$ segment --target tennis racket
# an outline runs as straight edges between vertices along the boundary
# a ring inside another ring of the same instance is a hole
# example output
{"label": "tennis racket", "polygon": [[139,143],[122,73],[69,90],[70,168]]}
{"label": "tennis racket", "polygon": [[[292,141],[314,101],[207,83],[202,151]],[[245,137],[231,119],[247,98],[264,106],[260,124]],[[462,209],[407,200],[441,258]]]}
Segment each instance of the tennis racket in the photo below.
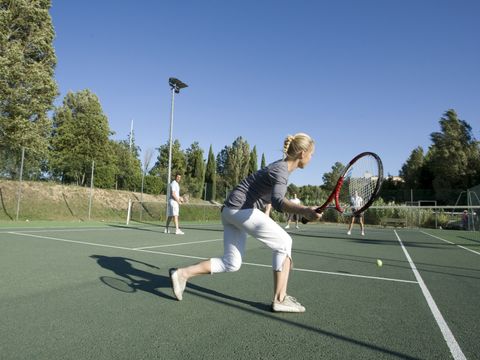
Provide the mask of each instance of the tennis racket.
{"label": "tennis racket", "polygon": [[[364,152],[354,157],[343,170],[341,175],[338,180],[335,187],[325,203],[314,210],[318,213],[322,213],[327,209],[332,208],[343,214],[355,216],[363,212],[370,207],[378,195],[383,181],[383,165],[379,156],[372,152]],[[302,217],[302,223],[306,224],[308,220]]]}

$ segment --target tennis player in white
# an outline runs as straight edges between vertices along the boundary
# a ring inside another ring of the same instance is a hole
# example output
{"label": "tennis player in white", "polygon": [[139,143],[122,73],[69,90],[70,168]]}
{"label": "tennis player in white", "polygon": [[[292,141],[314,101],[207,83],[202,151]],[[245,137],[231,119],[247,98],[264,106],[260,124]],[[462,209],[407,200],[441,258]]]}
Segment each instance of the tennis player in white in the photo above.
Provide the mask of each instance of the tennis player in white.
{"label": "tennis player in white", "polygon": [[[364,227],[363,212],[352,217],[347,233],[347,235],[351,235],[351,231],[356,218],[357,219],[358,219],[361,229],[361,235],[363,236],[365,235],[364,231]],[[363,205],[363,197],[359,196],[357,191],[355,191],[354,196],[351,197],[351,207],[353,212],[357,210],[355,209],[360,209]]]}
{"label": "tennis player in white", "polygon": [[[299,229],[299,216],[296,214],[288,214],[287,224],[285,227],[285,229],[289,229],[291,221],[295,221],[296,226],[296,229]],[[296,192],[293,197],[293,198],[290,199],[290,201],[298,205],[302,204],[301,203],[300,199],[298,199]]]}
{"label": "tennis player in white", "polygon": [[168,202],[168,216],[164,232],[169,234],[169,226],[172,219],[173,218],[176,230],[175,229],[175,234],[179,235],[183,235],[184,233],[179,227],[179,204],[183,202],[180,193],[180,188],[179,183],[181,179],[181,175],[177,173],[174,180],[170,183],[170,198]]}

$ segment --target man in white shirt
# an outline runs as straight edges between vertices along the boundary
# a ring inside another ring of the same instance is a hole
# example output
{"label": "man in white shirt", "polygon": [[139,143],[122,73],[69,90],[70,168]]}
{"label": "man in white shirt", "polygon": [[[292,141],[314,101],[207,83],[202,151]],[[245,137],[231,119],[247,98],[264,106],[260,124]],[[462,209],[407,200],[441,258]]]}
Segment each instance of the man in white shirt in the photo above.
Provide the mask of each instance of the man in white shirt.
{"label": "man in white shirt", "polygon": [[[299,216],[296,214],[288,214],[288,217],[287,224],[285,227],[285,229],[289,229],[291,221],[295,221],[296,225],[296,229],[299,229]],[[300,199],[297,198],[297,194],[294,194],[290,201],[297,205],[300,205],[301,203]]]}
{"label": "man in white shirt", "polygon": [[170,183],[170,197],[168,203],[168,216],[164,232],[169,234],[169,227],[172,217],[174,220],[175,225],[176,231],[175,229],[175,234],[179,235],[183,235],[184,233],[179,227],[179,223],[178,219],[179,215],[179,204],[183,202],[183,201],[180,195],[180,188],[179,183],[181,179],[181,175],[177,173],[174,180]]}
{"label": "man in white shirt", "polygon": [[[351,197],[351,204],[352,212],[354,212],[358,209],[360,209],[363,205],[363,197],[359,196],[357,191],[355,191],[354,196]],[[359,213],[359,214],[352,216],[351,222],[348,230],[347,235],[351,235],[351,231],[356,218],[358,219],[361,229],[361,235],[363,236],[365,235],[364,230],[364,228],[363,213]]]}

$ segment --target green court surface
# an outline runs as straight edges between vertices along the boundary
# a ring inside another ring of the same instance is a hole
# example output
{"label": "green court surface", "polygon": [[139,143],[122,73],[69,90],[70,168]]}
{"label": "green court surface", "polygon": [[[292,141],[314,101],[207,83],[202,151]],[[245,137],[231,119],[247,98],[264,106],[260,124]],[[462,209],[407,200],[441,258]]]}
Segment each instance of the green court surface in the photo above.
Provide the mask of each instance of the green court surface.
{"label": "green court surface", "polygon": [[[480,359],[480,240],[477,232],[367,228],[366,236],[360,236],[357,226],[349,237],[345,228],[320,224],[309,224],[292,232],[294,269],[290,276],[289,290],[307,309],[305,314],[275,314],[270,311],[272,291],[271,251],[250,237],[243,266],[239,272],[194,278],[187,286],[183,301],[175,301],[170,288],[168,269],[223,254],[222,227],[202,224],[184,225],[184,236],[164,234],[162,226],[133,223],[129,225],[99,223],[75,224],[31,223],[14,226],[4,222],[0,227],[0,314],[0,359],[423,359]],[[383,261],[383,267],[376,266],[377,258]]]}

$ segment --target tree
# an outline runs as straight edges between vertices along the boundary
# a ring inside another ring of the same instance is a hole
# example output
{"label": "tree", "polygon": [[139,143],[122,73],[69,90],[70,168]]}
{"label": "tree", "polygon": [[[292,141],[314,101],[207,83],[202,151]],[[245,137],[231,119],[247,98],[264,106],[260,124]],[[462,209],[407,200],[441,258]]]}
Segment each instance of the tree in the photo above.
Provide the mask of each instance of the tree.
{"label": "tree", "polygon": [[250,148],[248,143],[240,136],[233,142],[231,146],[227,148],[227,155],[224,172],[224,175],[227,186],[230,188],[234,186],[240,182],[244,178],[248,175],[248,170],[250,155]]}
{"label": "tree", "polygon": [[226,180],[226,169],[228,153],[228,146],[226,146],[217,154],[216,161],[216,168],[217,172],[216,177],[216,195],[221,197],[226,196],[228,191],[229,187]]}
{"label": "tree", "polygon": [[215,157],[213,152],[212,145],[210,145],[207,162],[205,174],[206,192],[206,200],[210,201],[215,200],[216,194],[216,166]]}
{"label": "tree", "polygon": [[151,160],[153,156],[153,149],[149,148],[147,148],[144,153],[143,160],[142,174],[141,185],[141,197],[142,195],[141,201],[143,201],[143,195],[145,188],[145,178],[149,169]]}
{"label": "tree", "polygon": [[267,166],[266,163],[265,157],[264,153],[262,153],[261,162],[261,167],[262,169],[266,167]]}
{"label": "tree", "polygon": [[336,162],[332,167],[330,172],[325,173],[322,178],[323,179],[323,183],[322,187],[325,191],[332,192],[335,187],[335,186],[345,167],[342,163],[338,162]]}
{"label": "tree", "polygon": [[1,171],[12,178],[16,177],[16,173],[19,166],[22,146],[26,148],[25,176],[38,177],[41,171],[39,166],[47,159],[49,135],[51,131],[51,123],[47,116],[47,112],[53,108],[53,102],[57,94],[57,86],[53,77],[56,64],[56,58],[53,46],[54,32],[49,10],[51,6],[51,0],[32,1],[28,0],[18,0],[14,1],[3,1],[0,10],[0,155]]}
{"label": "tree", "polygon": [[413,150],[406,162],[402,167],[399,173],[400,176],[404,179],[406,188],[415,189],[420,188],[421,184],[421,177],[422,171],[425,166],[425,158],[423,148],[419,146]]}
{"label": "tree", "polygon": [[476,167],[472,165],[479,160],[479,143],[474,139],[471,126],[465,121],[459,119],[455,110],[451,109],[444,113],[439,122],[442,131],[431,133],[432,144],[429,150],[428,164],[433,176],[433,187],[439,200],[448,201],[448,193],[453,189],[457,190],[462,190],[474,185],[473,182],[478,176]]}
{"label": "tree", "polygon": [[248,175],[255,173],[258,169],[258,165],[257,161],[258,161],[257,157],[257,153],[256,146],[254,146],[252,151],[250,154],[249,164]]}
{"label": "tree", "polygon": [[[150,175],[154,175],[166,180],[165,185],[162,189],[162,192],[166,193],[166,184],[170,183],[172,179],[167,179],[168,173],[169,145],[169,140],[167,143],[162,145],[158,148],[159,154],[156,161],[154,165],[150,171]],[[176,173],[184,174],[186,170],[186,157],[184,152],[182,151],[180,143],[178,139],[175,139],[172,145],[172,164],[171,166],[172,176],[175,176]]]}
{"label": "tree", "polygon": [[67,183],[74,182],[79,185],[89,184],[92,162],[95,161],[95,185],[99,187],[113,187],[117,170],[114,157],[114,148],[108,137],[113,134],[110,130],[107,118],[103,113],[98,97],[86,89],[77,93],[68,92],[64,99],[63,105],[56,109],[52,119],[54,127],[51,144],[50,168],[54,177],[60,178],[62,182]]}
{"label": "tree", "polygon": [[111,140],[114,151],[116,170],[115,179],[116,177],[116,188],[126,190],[134,191],[140,187],[142,175],[141,163],[136,154],[138,154],[138,148],[133,145],[131,149],[130,146],[129,141],[125,140],[119,141],[115,141]]}
{"label": "tree", "polygon": [[205,163],[203,157],[203,149],[201,149],[198,142],[194,142],[186,151],[186,164],[185,183],[187,186],[188,191],[193,197],[200,198],[202,195],[204,180],[205,167]]}

